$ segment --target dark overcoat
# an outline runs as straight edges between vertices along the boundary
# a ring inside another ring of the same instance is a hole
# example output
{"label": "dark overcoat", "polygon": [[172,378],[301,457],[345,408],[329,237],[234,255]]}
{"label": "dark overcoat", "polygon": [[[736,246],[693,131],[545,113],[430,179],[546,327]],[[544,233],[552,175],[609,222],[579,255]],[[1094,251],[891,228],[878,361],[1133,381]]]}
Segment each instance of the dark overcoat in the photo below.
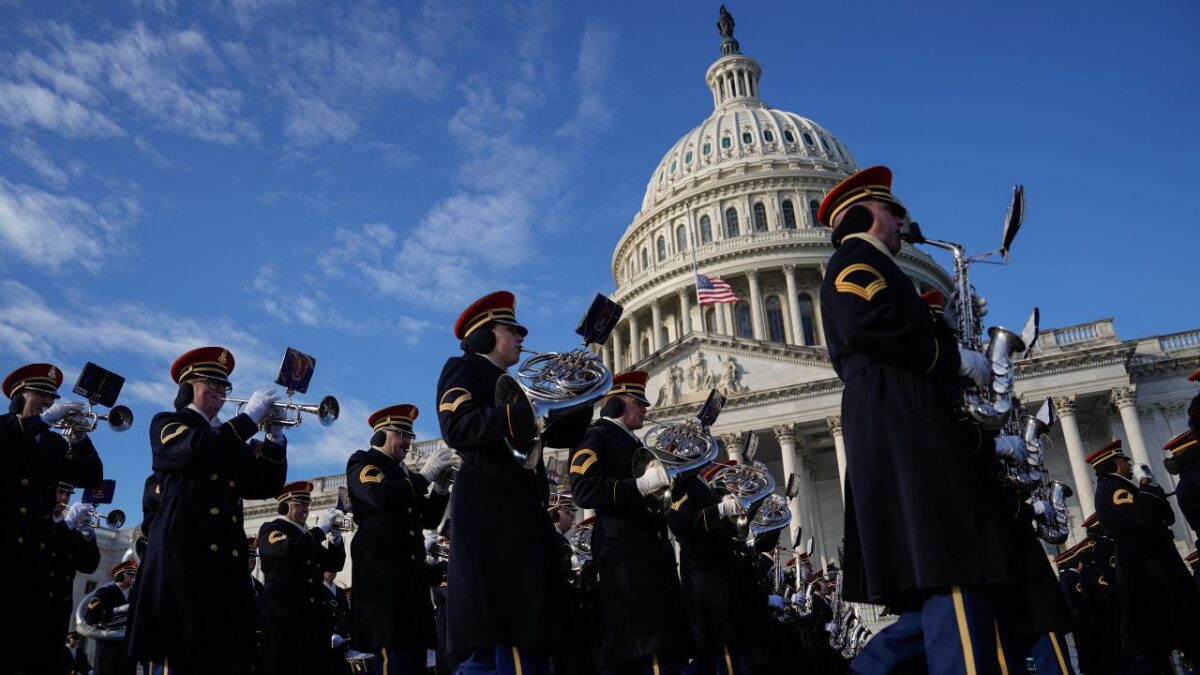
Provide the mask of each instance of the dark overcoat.
{"label": "dark overcoat", "polygon": [[60,617],[61,603],[52,575],[54,567],[51,563],[55,540],[52,516],[59,481],[83,487],[98,485],[103,477],[102,463],[91,441],[86,438],[71,445],[37,415],[23,417],[12,413],[0,415],[0,463],[0,512],[6,516],[0,554],[12,569],[21,571],[20,583],[9,585],[10,603],[21,610],[5,613],[0,622],[0,631],[11,644],[38,645],[33,649],[20,650],[15,658],[26,660],[30,668],[45,668],[48,648],[59,649],[65,631],[58,630],[53,636],[46,636],[43,628]]}
{"label": "dark overcoat", "polygon": [[287,470],[285,447],[268,441],[257,452],[246,443],[259,429],[247,414],[239,414],[215,428],[196,410],[188,408],[156,414],[149,427],[153,468],[158,481],[158,509],[149,520],[147,553],[141,567],[133,609],[130,650],[139,660],[160,662],[169,657],[175,664],[218,668],[255,659],[255,602],[246,580],[248,551],[243,523],[242,498],[264,499],[274,497],[283,486]]}
{"label": "dark overcoat", "polygon": [[579,506],[595,510],[596,516],[591,542],[600,580],[605,629],[601,651],[601,667],[606,668],[659,651],[686,655],[691,648],[688,624],[682,619],[684,604],[674,551],[669,539],[666,517],[652,513],[638,490],[633,472],[635,450],[641,447],[640,441],[610,419],[600,418],[589,427],[582,441],[570,456],[570,481],[574,500]]}
{"label": "dark overcoat", "polygon": [[1030,637],[1055,632],[1061,635],[1072,631],[1074,622],[1060,583],[1034,529],[1034,513],[1032,508],[1018,493],[1006,488],[1002,491],[1006,497],[1005,510],[1012,516],[1005,524],[1006,547],[1011,554],[1010,558],[1012,581],[997,599],[997,608],[1005,619],[1007,627],[1013,634]]}
{"label": "dark overcoat", "polygon": [[719,650],[722,645],[745,646],[755,639],[753,620],[755,615],[750,606],[752,595],[747,587],[751,582],[745,575],[737,554],[733,528],[719,514],[719,499],[699,476],[690,476],[677,484],[673,494],[676,498],[668,514],[668,524],[680,547],[680,574],[686,611],[696,646]]}
{"label": "dark overcoat", "polygon": [[544,465],[539,463],[534,471],[526,470],[513,458],[505,442],[509,438],[508,405],[495,405],[495,385],[503,371],[482,355],[470,353],[448,359],[437,384],[438,416],[443,440],[463,458],[451,496],[454,527],[448,571],[447,648],[459,653],[490,645],[537,647],[552,650],[561,644],[563,628],[560,616],[564,585],[554,529],[547,513],[549,485]]}
{"label": "dark overcoat", "polygon": [[72,600],[74,581],[77,573],[91,574],[98,568],[101,557],[95,536],[88,537],[69,527],[64,520],[54,524],[54,540],[52,556],[52,572],[53,598],[57,608],[53,611],[48,628],[47,639],[56,645],[67,630],[74,630],[73,622],[74,606]]}
{"label": "dark overcoat", "polygon": [[1200,447],[1193,447],[1186,451],[1187,455],[1182,463],[1175,492],[1177,503],[1189,527],[1200,537]]}
{"label": "dark overcoat", "polygon": [[1141,487],[1115,473],[1098,476],[1095,497],[1095,509],[1100,521],[1114,538],[1116,547],[1116,572],[1119,585],[1122,646],[1127,654],[1141,654],[1168,651],[1174,648],[1184,649],[1190,653],[1200,653],[1200,596],[1174,544],[1174,539],[1169,527],[1176,517],[1160,486],[1150,485]]}
{"label": "dark overcoat", "polygon": [[281,517],[262,524],[258,534],[259,553],[264,579],[262,666],[265,673],[283,675],[320,674],[327,668],[332,628],[325,604],[328,592],[323,583],[323,571],[341,571],[346,557],[344,543],[326,542],[326,533],[318,527],[308,528]]}
{"label": "dark overcoat", "polygon": [[846,239],[830,259],[821,290],[823,324],[833,365],[845,385],[842,401],[842,422],[847,458],[845,493],[844,600],[889,604],[935,589],[956,585],[1001,584],[1008,579],[1008,571],[994,505],[980,502],[988,477],[970,448],[963,447],[954,412],[956,402],[946,393],[954,386],[960,362],[956,345],[944,331],[935,332],[927,306],[892,258],[862,238]]}
{"label": "dark overcoat", "polygon": [[[92,625],[111,621],[119,608],[128,613],[128,596],[114,583],[109,583],[98,588],[85,609],[85,620]],[[137,664],[126,655],[127,644],[126,640],[108,641],[97,641],[96,660],[96,670],[101,674],[126,675],[133,675]]]}
{"label": "dark overcoat", "polygon": [[426,565],[423,530],[437,528],[450,496],[433,492],[427,496],[430,484],[420,474],[408,472],[400,463],[375,448],[352,454],[346,468],[347,483],[357,530],[351,544],[354,573],[353,635],[355,650],[376,652],[382,647],[393,649],[436,649],[437,641],[430,587],[438,582],[436,569]]}

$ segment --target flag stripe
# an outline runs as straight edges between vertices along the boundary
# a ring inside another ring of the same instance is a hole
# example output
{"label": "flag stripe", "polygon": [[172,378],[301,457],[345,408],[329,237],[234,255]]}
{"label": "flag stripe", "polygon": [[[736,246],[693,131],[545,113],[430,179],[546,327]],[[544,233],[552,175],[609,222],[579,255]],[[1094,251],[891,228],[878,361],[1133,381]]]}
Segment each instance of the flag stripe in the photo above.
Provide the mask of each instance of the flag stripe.
{"label": "flag stripe", "polygon": [[702,305],[709,304],[733,303],[739,299],[729,284],[723,280],[697,273],[696,278],[698,302]]}

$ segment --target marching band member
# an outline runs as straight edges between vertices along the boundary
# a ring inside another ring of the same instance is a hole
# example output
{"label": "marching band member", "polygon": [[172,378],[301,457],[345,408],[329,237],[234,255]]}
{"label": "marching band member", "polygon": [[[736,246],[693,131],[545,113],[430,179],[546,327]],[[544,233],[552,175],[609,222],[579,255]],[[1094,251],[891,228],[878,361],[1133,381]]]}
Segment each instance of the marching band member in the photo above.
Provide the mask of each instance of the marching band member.
{"label": "marching band member", "polygon": [[[746,673],[748,665],[746,650],[751,646],[756,616],[746,586],[747,581],[737,554],[733,528],[728,519],[744,513],[741,503],[732,495],[716,496],[699,476],[690,476],[677,484],[667,522],[680,547],[680,573],[684,600],[696,649],[696,673],[706,675],[732,675]],[[710,470],[706,479],[720,467]]]}
{"label": "marching band member", "polygon": [[465,354],[447,359],[437,386],[438,416],[443,440],[463,458],[451,497],[454,528],[448,572],[447,641],[449,650],[471,654],[459,667],[460,674],[493,673],[541,675],[549,670],[549,651],[559,644],[563,628],[559,619],[563,583],[555,532],[547,516],[549,486],[544,464],[539,463],[534,471],[525,470],[513,457],[506,440],[530,441],[538,435],[528,401],[496,402],[495,389],[499,377],[518,361],[527,329],[516,321],[514,295],[500,290],[477,300],[459,316],[454,329]]}
{"label": "marching band member", "polygon": [[687,623],[679,619],[684,606],[673,546],[669,540],[666,518],[653,514],[644,499],[669,484],[662,464],[652,461],[640,478],[633,475],[634,453],[642,444],[633,432],[641,428],[649,405],[645,392],[648,372],[628,371],[613,377],[613,384],[601,407],[600,418],[589,427],[581,443],[571,452],[569,473],[574,500],[579,506],[597,511],[591,543],[602,588],[605,626],[600,663],[602,673],[679,673],[686,666],[690,648]]}
{"label": "marching band member", "polygon": [[235,664],[249,664],[255,659],[255,602],[245,578],[247,549],[243,525],[242,498],[274,498],[286,477],[286,440],[278,428],[268,428],[266,439],[257,450],[248,445],[278,394],[262,388],[251,395],[242,412],[222,423],[218,418],[235,364],[234,356],[222,347],[202,347],[183,354],[171,367],[171,378],[180,385],[174,411],[156,414],[149,429],[154,473],[154,514],[146,514],[148,545],[136,594],[130,635],[132,655],[148,663],[147,673],[157,674],[168,669],[173,674],[228,672]]}
{"label": "marching band member", "polygon": [[0,385],[0,391],[10,400],[8,412],[0,417],[0,450],[5,458],[3,478],[0,482],[0,512],[9,516],[5,528],[6,546],[4,550],[16,568],[24,572],[21,583],[12,585],[10,601],[22,609],[18,612],[5,612],[0,631],[14,644],[37,645],[41,648],[20,650],[17,662],[10,664],[15,673],[38,672],[45,667],[46,649],[52,644],[57,651],[63,627],[59,624],[48,634],[45,629],[60,617],[60,604],[51,595],[54,591],[51,557],[55,541],[52,514],[59,482],[88,486],[100,484],[103,474],[102,463],[87,433],[75,433],[65,437],[53,431],[50,426],[80,409],[80,404],[56,400],[63,378],[61,370],[48,362],[24,365],[10,373]]}
{"label": "marching band member", "polygon": [[263,623],[262,665],[264,673],[282,675],[322,674],[327,670],[332,631],[325,606],[324,571],[338,571],[343,568],[346,556],[340,531],[335,528],[337,515],[334,509],[329,509],[318,516],[316,527],[307,528],[313,483],[308,480],[286,484],[276,498],[280,517],[262,524],[258,533],[259,555],[263,570],[265,595]]}
{"label": "marching band member", "polygon": [[818,221],[832,229],[833,252],[821,289],[823,323],[833,365],[845,387],[841,403],[847,461],[845,495],[845,573],[842,577],[844,600],[887,604],[897,609],[901,619],[874,635],[852,666],[866,672],[890,672],[925,658],[930,673],[998,672],[992,590],[1008,580],[1006,557],[992,504],[981,504],[978,496],[986,493],[986,477],[970,449],[963,443],[951,392],[964,376],[982,388],[991,383],[989,360],[978,352],[959,349],[949,332],[936,329],[925,304],[894,259],[901,249],[901,234],[907,215],[903,204],[891,191],[891,170],[873,166],[852,175],[830,191],[818,210]]}
{"label": "marching band member", "polygon": [[1134,660],[1129,666],[1139,672],[1159,672],[1151,669],[1169,670],[1169,656],[1172,649],[1179,649],[1190,655],[1200,655],[1200,597],[1174,545],[1170,527],[1176,518],[1162,488],[1145,475],[1134,483],[1132,469],[1121,449],[1121,440],[1115,440],[1088,456],[1087,461],[1096,471],[1095,511],[1099,520],[1111,534],[1115,543],[1116,569],[1121,610],[1121,640],[1124,651]]}
{"label": "marching band member", "polygon": [[85,650],[81,645],[79,633],[72,631],[67,634],[62,667],[59,671],[68,675],[92,675],[92,669]]}
{"label": "marching band member", "polygon": [[[1200,443],[1196,440],[1200,432],[1200,393],[1191,400],[1187,411],[1189,429],[1169,441],[1163,449],[1170,457],[1165,461],[1171,473],[1179,475],[1175,492],[1177,504],[1189,526],[1200,538]],[[1189,376],[1189,380],[1200,382],[1200,369]]]}
{"label": "marching band member", "polygon": [[[135,582],[138,571],[137,563],[131,559],[118,564],[111,569],[114,584],[99,587],[87,605],[85,616],[87,623],[93,625],[111,621],[116,615],[127,614],[129,609],[130,593]],[[126,654],[128,644],[127,640],[98,640],[96,654],[96,675],[134,675],[137,663]]]}
{"label": "marching band member", "polygon": [[355,601],[352,608],[354,644],[356,650],[377,653],[382,675],[424,673],[427,649],[436,649],[437,643],[430,587],[436,583],[434,570],[426,565],[424,529],[437,528],[449,500],[445,476],[453,455],[448,448],[439,448],[425,459],[419,472],[410,471],[404,462],[414,438],[413,423],[419,413],[416,406],[404,404],[385,407],[367,418],[373,432],[369,449],[357,451],[347,460],[346,479],[357,530],[351,546],[354,570]]}
{"label": "marching band member", "polygon": [[54,542],[52,546],[53,582],[53,599],[57,607],[50,616],[45,632],[47,639],[56,642],[64,627],[72,624],[74,608],[72,603],[73,587],[77,572],[91,574],[98,568],[101,558],[91,520],[92,508],[82,503],[71,504],[68,508],[68,502],[74,491],[74,486],[64,482],[59,482],[56,493],[57,497],[53,515],[54,527]]}
{"label": "marching band member", "polygon": [[323,602],[328,615],[327,621],[332,631],[332,640],[328,656],[329,666],[324,671],[330,675],[338,675],[350,672],[350,667],[346,659],[346,652],[352,640],[350,626],[351,612],[346,591],[335,583],[337,571],[327,570],[323,572],[323,586],[328,593]]}

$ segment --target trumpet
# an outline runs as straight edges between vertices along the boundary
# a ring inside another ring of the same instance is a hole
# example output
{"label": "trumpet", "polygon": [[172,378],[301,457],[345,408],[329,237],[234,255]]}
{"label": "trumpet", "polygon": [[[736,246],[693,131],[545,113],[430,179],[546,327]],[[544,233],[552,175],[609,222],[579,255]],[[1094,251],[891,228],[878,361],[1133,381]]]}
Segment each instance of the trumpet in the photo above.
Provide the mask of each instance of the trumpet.
{"label": "trumpet", "polygon": [[353,516],[353,514],[349,512],[345,512],[338,510],[334,519],[334,529],[341,532],[352,532],[355,527]]}
{"label": "trumpet", "polygon": [[[271,411],[260,423],[262,427],[273,425],[287,427],[298,427],[302,422],[302,413],[315,414],[322,426],[329,427],[337,420],[340,414],[340,406],[336,398],[332,396],[325,396],[317,405],[292,402],[290,395],[286,401],[272,403],[270,407]],[[250,400],[226,397],[222,399],[225,403],[237,403],[237,414]]]}
{"label": "trumpet", "polygon": [[93,510],[91,514],[90,524],[93,528],[97,528],[117,530],[121,529],[124,525],[127,519],[125,512],[119,509],[115,509],[106,514]]}
{"label": "trumpet", "polygon": [[[410,471],[417,472],[431,453],[438,449],[441,444],[440,440],[425,442],[424,446],[417,444],[412,445],[406,453],[405,462]],[[451,465],[435,478],[435,482],[442,479],[452,485],[457,478],[462,461],[461,457],[456,453],[451,456]]]}
{"label": "trumpet", "polygon": [[72,411],[51,425],[66,436],[72,436],[83,433],[89,433],[95,430],[101,420],[107,422],[112,430],[116,432],[123,432],[131,428],[133,420],[133,413],[128,407],[121,405],[112,407],[107,414],[99,414],[93,411],[90,405],[82,402],[74,402]]}

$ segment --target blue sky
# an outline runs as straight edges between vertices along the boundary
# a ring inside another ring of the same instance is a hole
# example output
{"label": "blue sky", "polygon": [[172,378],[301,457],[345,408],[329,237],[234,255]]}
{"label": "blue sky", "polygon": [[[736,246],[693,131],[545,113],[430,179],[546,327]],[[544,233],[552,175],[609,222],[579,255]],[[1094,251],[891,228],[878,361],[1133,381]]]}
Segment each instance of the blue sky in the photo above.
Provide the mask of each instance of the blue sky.
{"label": "blue sky", "polygon": [[[418,434],[435,437],[434,388],[442,362],[457,349],[450,326],[464,303],[498,287],[514,289],[535,349],[572,345],[571,329],[593,293],[612,291],[611,254],[663,152],[712,111],[703,71],[718,56],[717,5],[692,2],[470,2],[443,0],[351,4],[293,0],[130,0],[104,3],[0,1],[0,372],[34,360],[51,360],[68,371],[68,388],[84,361],[93,360],[129,378],[123,398],[138,420],[128,434],[95,433],[121,506],[137,514],[140,484],[150,469],[146,424],[174,395],[167,369],[179,352],[203,344],[221,344],[235,352],[239,393],[269,382],[284,348],[291,345],[318,357],[310,400],[330,392],[343,401],[343,419],[330,430],[308,424],[292,436],[290,479],[336,472],[369,435],[365,415],[383,405],[411,401],[422,408]],[[742,51],[760,60],[764,101],[811,118],[838,136],[862,166],[885,163],[896,171],[895,187],[928,233],[982,249],[994,246],[1012,183],[1026,184],[1030,211],[1008,268],[983,269],[974,277],[997,321],[1018,325],[1032,304],[1041,305],[1044,325],[1061,326],[1111,315],[1122,338],[1196,329],[1194,168],[1200,147],[1195,121],[1200,105],[1200,4],[1179,0],[1158,2],[854,3],[730,2]]]}

